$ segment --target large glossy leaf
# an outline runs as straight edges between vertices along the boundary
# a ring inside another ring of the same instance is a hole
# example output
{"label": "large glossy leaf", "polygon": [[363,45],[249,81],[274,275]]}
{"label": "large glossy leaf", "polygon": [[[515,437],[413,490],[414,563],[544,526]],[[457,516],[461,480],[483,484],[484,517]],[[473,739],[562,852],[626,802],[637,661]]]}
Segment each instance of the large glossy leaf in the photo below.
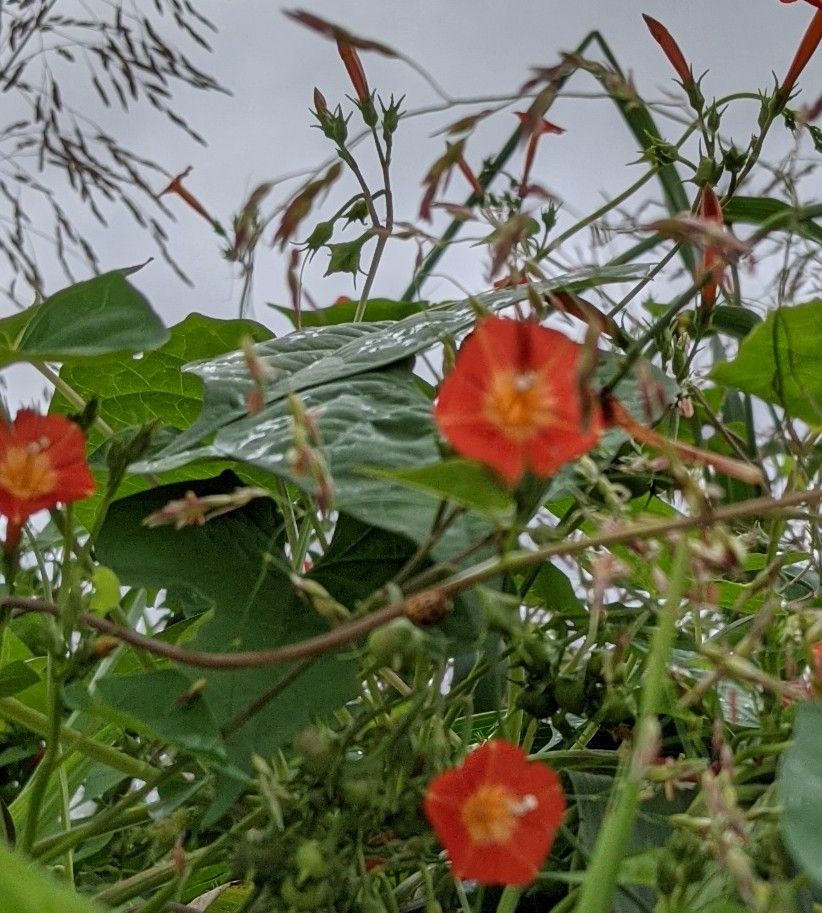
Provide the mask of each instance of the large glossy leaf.
{"label": "large glossy leaf", "polygon": [[[95,360],[94,364],[66,364],[61,368],[60,378],[86,400],[97,399],[100,415],[115,432],[122,432],[121,440],[128,438],[143,424],[156,420],[175,428],[186,429],[203,409],[203,383],[199,377],[183,370],[187,363],[237,350],[244,335],[260,342],[271,337],[270,332],[260,324],[247,320],[220,320],[193,313],[170,330],[170,338],[162,347],[138,360],[125,353]],[[105,492],[106,455],[111,439],[105,439],[93,427],[89,432],[90,461],[99,478],[97,494],[75,506],[75,517],[79,523],[90,526]],[[124,496],[143,490],[149,483],[144,479],[132,474],[122,482],[119,494]],[[171,482],[202,477],[203,471],[192,466],[167,474],[163,481]],[[56,391],[50,405],[50,412],[71,413],[77,408]],[[152,442],[161,439],[161,432],[155,432]]]}
{"label": "large glossy leaf", "polygon": [[717,365],[710,374],[715,381],[783,407],[790,416],[804,421],[813,426],[822,426],[822,298],[807,303],[774,311],[746,337],[733,361]]}
{"label": "large glossy leaf", "polygon": [[[465,331],[476,318],[477,308],[492,312],[501,310],[526,297],[528,291],[521,286],[478,295],[475,299],[436,305],[402,320],[339,325],[301,330],[257,346],[258,355],[269,370],[271,380],[266,391],[266,402],[271,403],[297,392],[407,360],[448,337]],[[191,429],[167,449],[168,466],[176,466],[198,456],[197,445],[203,438],[229,423],[244,417],[246,413],[246,396],[252,385],[242,353],[233,354],[193,365],[189,369],[203,378],[206,386],[203,412]],[[580,292],[595,286],[639,279],[648,272],[648,266],[632,264],[612,267],[584,268],[535,286],[537,291],[564,290]]]}
{"label": "large glossy leaf", "polygon": [[[89,365],[65,365],[61,371],[61,378],[86,400],[98,398],[101,417],[115,430],[158,419],[164,423],[182,429],[188,427],[196,418],[202,406],[203,385],[200,378],[182,370],[187,363],[218,356],[238,349],[244,336],[250,336],[256,343],[270,338],[271,333],[259,323],[246,320],[219,320],[199,314],[192,314],[170,329],[169,340],[158,349],[137,360],[125,355],[109,357]],[[52,411],[69,411],[72,407],[58,395],[51,404]]]}
{"label": "large glossy leaf", "polygon": [[822,890],[822,830],[819,825],[822,818],[822,702],[800,703],[797,708],[793,743],[783,756],[778,779],[779,801],[783,808],[782,830],[786,845],[796,863],[818,890]]}
{"label": "large glossy leaf", "polygon": [[0,842],[0,909],[6,913],[80,913],[100,913],[100,908],[69,889],[53,880],[47,873],[28,862]]}
{"label": "large glossy leaf", "polygon": [[[282,549],[281,522],[272,502],[260,499],[200,526],[175,530],[171,527],[148,529],[142,525],[143,517],[190,490],[201,495],[233,490],[240,480],[229,472],[213,480],[164,486],[115,502],[97,540],[97,556],[127,584],[155,588],[181,585],[198,591],[213,604],[213,618],[199,628],[190,646],[213,652],[269,648],[304,639],[328,629],[316,612],[298,597],[290,583]],[[152,672],[107,677],[100,682],[97,695],[115,714],[128,713],[142,720],[145,726],[194,751],[199,736],[199,747],[212,756],[219,753],[219,730],[268,690],[287,669],[283,667],[229,671],[207,671],[180,666],[171,678]],[[353,662],[332,656],[314,664],[243,725],[224,734],[225,749],[234,764],[247,768],[252,752],[266,755],[312,718],[338,706],[356,692]],[[192,703],[189,688],[203,678]]]}
{"label": "large glossy leaf", "polygon": [[[394,469],[435,463],[440,459],[429,402],[408,370],[401,367],[364,373],[355,378],[330,382],[302,391],[302,403],[314,416],[334,488],[333,502],[336,507],[368,524],[403,534],[420,543],[429,535],[438,509],[438,498],[373,474],[373,469]],[[312,494],[315,478],[299,471],[290,456],[294,443],[293,419],[287,401],[279,400],[268,405],[262,412],[221,427],[210,444],[193,452],[199,457],[233,458],[276,475]],[[442,558],[462,550],[488,530],[480,520],[470,524],[468,519],[453,525],[436,546],[433,554]],[[182,453],[141,463],[135,469],[146,472],[164,471],[189,460],[193,454]]]}
{"label": "large glossy leaf", "polygon": [[0,352],[0,363],[19,361],[46,361],[67,362],[80,361],[116,353],[139,353],[158,348],[169,338],[168,332],[143,295],[126,278],[134,269],[113,271],[76,284],[58,292],[24,312],[27,317],[23,324],[23,315],[19,314],[0,322],[0,339],[5,343]]}

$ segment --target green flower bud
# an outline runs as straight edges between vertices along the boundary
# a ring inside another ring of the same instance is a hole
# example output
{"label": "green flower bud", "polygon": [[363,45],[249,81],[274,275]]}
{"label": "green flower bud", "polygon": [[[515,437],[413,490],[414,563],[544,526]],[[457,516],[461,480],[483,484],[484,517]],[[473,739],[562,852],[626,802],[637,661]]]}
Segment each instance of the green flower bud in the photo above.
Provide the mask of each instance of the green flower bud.
{"label": "green flower bud", "polygon": [[570,713],[579,714],[585,709],[585,675],[566,676],[561,674],[554,683],[554,697],[558,706]]}
{"label": "green flower bud", "polygon": [[321,879],[328,873],[329,869],[327,858],[318,840],[304,840],[297,848],[294,855],[294,860],[297,870],[297,884],[301,886],[310,879]]}

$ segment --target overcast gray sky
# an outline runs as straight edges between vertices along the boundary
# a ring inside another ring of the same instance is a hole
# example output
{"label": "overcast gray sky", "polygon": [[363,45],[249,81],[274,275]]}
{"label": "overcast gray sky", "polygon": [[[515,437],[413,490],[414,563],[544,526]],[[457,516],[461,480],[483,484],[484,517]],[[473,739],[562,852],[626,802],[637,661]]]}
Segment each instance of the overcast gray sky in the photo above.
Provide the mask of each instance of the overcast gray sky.
{"label": "overcast gray sky", "polygon": [[[590,30],[598,28],[645,98],[660,99],[676,89],[671,68],[641,20],[642,11],[660,19],[673,33],[696,72],[710,71],[703,84],[707,96],[772,86],[772,70],[781,78],[814,11],[808,3],[783,4],[773,0],[411,0],[303,1],[304,8],[345,25],[352,32],[384,41],[416,59],[455,97],[515,92],[534,66],[552,66]],[[231,96],[183,91],[176,105],[209,143],[201,148],[144,107],[122,115],[89,102],[91,112],[127,146],[159,161],[172,173],[193,165],[188,185],[217,217],[226,223],[255,184],[320,163],[331,151],[309,116],[313,86],[319,86],[332,106],[352,90],[333,44],[282,16],[280,4],[262,0],[198,0],[198,8],[217,25],[212,54],[194,53],[194,59],[232,90]],[[610,102],[563,98],[551,109],[550,118],[568,129],[563,137],[546,137],[540,149],[533,177],[564,200],[570,214],[581,214],[630,185],[645,166],[635,165],[636,145]],[[169,324],[194,310],[215,316],[236,315],[241,282],[220,255],[219,242],[207,225],[175,198],[168,201],[178,220],[169,226],[173,252],[195,283],[187,288],[158,257],[134,279]],[[444,150],[443,137],[430,138],[433,131],[478,108],[468,106],[403,123],[397,136],[394,175],[399,219],[414,219],[419,202],[421,180],[430,162]],[[154,253],[150,239],[137,231],[126,213],[114,210],[108,227],[89,226],[104,269],[140,262]],[[364,53],[363,58],[371,87],[385,96],[405,93],[408,110],[437,101],[429,86],[402,62]],[[265,302],[285,303],[284,254],[265,248],[260,254],[251,315],[271,325],[276,318]],[[396,242],[390,251],[373,293],[396,297],[405,286],[414,252],[411,244]],[[511,114],[502,114],[481,129],[469,143],[467,158],[474,165],[498,149],[515,124]],[[442,271],[473,291],[486,285],[476,252],[463,245],[443,264]],[[307,288],[321,305],[341,294],[354,294],[348,276],[320,280],[328,258],[322,252],[307,277]],[[738,104],[724,129],[743,147],[755,126],[756,104]],[[805,72],[801,99],[810,105],[822,89],[822,51]],[[458,297],[456,286],[443,277],[426,285],[425,298]],[[583,74],[569,82],[569,92],[595,92],[598,84]],[[788,146],[791,137],[779,126],[768,151],[772,158]],[[818,175],[805,185],[805,198],[822,196]],[[466,189],[456,176],[447,199],[460,201]],[[272,205],[284,198],[288,183],[271,194]],[[341,199],[354,192],[353,184],[340,185]]]}
{"label": "overcast gray sky", "polygon": [[[556,64],[559,51],[572,49],[589,30],[598,28],[645,97],[658,98],[675,89],[671,69],[645,28],[640,14],[645,11],[667,24],[697,72],[710,69],[704,84],[708,96],[771,86],[772,70],[781,77],[814,10],[803,1],[788,6],[773,0],[500,0],[358,0],[304,0],[305,9],[340,22],[355,33],[379,39],[413,56],[455,97],[517,91],[532,66]],[[123,143],[158,159],[172,172],[193,165],[188,185],[215,215],[226,222],[255,184],[321,162],[330,150],[307,114],[315,84],[333,104],[352,90],[332,44],[283,17],[280,4],[259,0],[199,0],[199,8],[215,22],[214,54],[195,56],[233,91],[232,97],[182,92],[177,104],[210,144],[203,149],[157,119],[149,109],[138,109],[123,117],[103,110],[96,115],[115,130]],[[563,137],[547,137],[538,157],[535,178],[566,201],[569,211],[583,211],[625,188],[640,174],[635,145],[610,102],[560,99],[549,116],[568,130]],[[168,202],[178,219],[170,228],[174,252],[196,284],[186,288],[158,258],[136,280],[168,322],[195,310],[218,316],[234,315],[241,286],[207,225],[175,199]],[[429,138],[434,130],[475,109],[466,107],[404,123],[397,137],[395,177],[400,218],[413,219],[419,200],[421,179],[429,163],[443,150],[443,137]],[[94,228],[94,237],[106,267],[138,262],[153,254],[150,240],[135,230],[126,214],[114,212],[108,229]],[[383,94],[406,93],[409,110],[437,101],[430,88],[401,62],[364,54],[369,83]],[[264,322],[273,319],[264,302],[284,300],[284,257],[276,251],[262,251],[255,285],[254,312]],[[499,147],[514,123],[511,115],[500,115],[469,142],[468,159],[475,164]],[[395,296],[404,286],[413,250],[397,242],[374,291]],[[319,281],[326,257],[320,253],[307,287],[322,304],[352,289],[346,277]],[[472,290],[484,285],[467,248],[446,262],[442,268]],[[745,102],[728,122],[728,131],[744,146],[755,122],[755,105]],[[809,103],[822,87],[822,53],[805,72],[803,96]],[[434,280],[425,290],[430,297],[455,296],[458,290],[445,280]],[[568,84],[569,91],[591,92],[598,86],[584,74]],[[460,200],[465,188],[455,178],[448,199]],[[790,141],[779,129],[772,150]],[[286,184],[271,195],[272,204],[284,196]],[[819,197],[819,185],[805,191]]]}

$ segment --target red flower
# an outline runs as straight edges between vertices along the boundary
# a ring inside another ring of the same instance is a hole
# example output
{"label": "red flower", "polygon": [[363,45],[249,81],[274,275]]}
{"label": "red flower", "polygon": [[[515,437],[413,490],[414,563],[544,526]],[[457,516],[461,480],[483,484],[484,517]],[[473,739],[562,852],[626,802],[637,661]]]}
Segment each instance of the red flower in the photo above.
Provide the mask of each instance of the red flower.
{"label": "red flower", "polygon": [[519,192],[521,196],[527,195],[529,178],[536,152],[537,146],[542,135],[550,133],[561,135],[566,130],[543,118],[534,120],[529,112],[514,112],[522,125],[523,135],[528,135],[529,139],[526,153],[522,179]]}
{"label": "red flower", "polygon": [[158,198],[170,193],[176,194],[187,203],[187,205],[201,216],[212,225],[215,229],[219,229],[219,224],[209,213],[202,204],[182,183],[192,170],[192,166],[188,166],[184,171],[173,177],[169,184],[161,191],[157,195]]}
{"label": "red flower", "polygon": [[602,427],[600,407],[594,399],[584,404],[579,368],[583,348],[560,333],[534,323],[489,317],[481,322],[461,347],[454,368],[441,387],[434,413],[439,429],[459,454],[483,462],[498,472],[510,486],[516,484],[528,468],[539,477],[548,478],[565,464],[595,447]]}
{"label": "red flower", "polygon": [[[711,277],[702,288],[702,304],[703,312],[708,313],[712,310],[716,300],[717,290],[723,279],[726,265],[721,248],[714,245],[709,244],[704,247],[701,268],[701,278]],[[706,185],[702,190],[699,208],[699,215],[706,222],[721,229],[725,226],[721,204],[712,188]]]}
{"label": "red flower", "polygon": [[[822,0],[805,0],[809,3],[817,8],[822,9]],[[785,3],[792,3],[797,1],[795,0],[780,0],[780,2]]]}
{"label": "red flower", "polygon": [[783,103],[787,100],[799,77],[814,54],[822,39],[822,0],[807,0],[817,9],[802,38],[789,68],[778,90],[777,99]]}
{"label": "red flower", "polygon": [[657,20],[646,14],[641,14],[652,36],[661,48],[679,77],[684,86],[688,86],[694,83],[693,75],[683,53],[675,40],[666,27]]}
{"label": "red flower", "polygon": [[95,484],[85,459],[85,438],[80,428],[73,422],[62,416],[42,416],[31,410],[20,410],[12,423],[0,423],[0,513],[8,518],[5,546],[7,550],[18,546],[22,526],[28,517],[39,510],[54,507],[58,502],[67,503],[89,497],[95,491]]}
{"label": "red flower", "polygon": [[364,103],[370,100],[370,94],[363,66],[355,47],[338,36],[337,43],[338,51],[360,102]]}
{"label": "red flower", "polygon": [[526,755],[519,747],[501,740],[486,743],[473,752],[460,767],[443,772],[429,784],[424,800],[425,814],[448,853],[455,876],[488,884],[514,885],[531,883],[536,876],[551,847],[565,810],[565,802],[558,776],[550,767],[538,762],[529,762]]}

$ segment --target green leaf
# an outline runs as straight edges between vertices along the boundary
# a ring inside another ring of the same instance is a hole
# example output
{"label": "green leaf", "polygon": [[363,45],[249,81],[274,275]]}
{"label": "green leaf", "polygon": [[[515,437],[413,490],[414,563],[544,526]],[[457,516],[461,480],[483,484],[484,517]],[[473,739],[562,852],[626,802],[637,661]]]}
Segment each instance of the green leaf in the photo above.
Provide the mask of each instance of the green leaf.
{"label": "green leaf", "polygon": [[[13,343],[0,351],[0,363],[19,361],[42,361],[73,362],[118,353],[134,354],[158,348],[169,338],[169,333],[142,294],[125,278],[135,269],[125,269],[110,272],[76,284],[58,292],[24,312],[29,316],[21,332],[15,334]],[[15,315],[0,324],[0,337],[8,337],[19,328],[22,315]]]}
{"label": "green leaf", "polygon": [[733,305],[718,305],[714,310],[711,317],[711,329],[739,338],[745,337],[757,326],[762,323],[762,318],[754,312],[746,308]]}
{"label": "green leaf", "polygon": [[[487,293],[460,302],[437,305],[399,321],[347,324],[295,331],[282,338],[260,344],[255,350],[273,378],[266,389],[266,403],[274,403],[289,395],[411,359],[418,353],[468,329],[476,320],[476,307],[495,313],[527,297],[528,291],[522,286]],[[134,471],[165,471],[214,453],[197,445],[206,437],[246,417],[245,398],[252,385],[241,353],[234,353],[188,367],[206,382],[203,412],[191,428],[152,461],[152,470],[145,470],[146,463]],[[538,293],[560,289],[577,293],[596,286],[639,279],[647,274],[649,267],[639,264],[614,267],[583,268],[534,286]]]}
{"label": "green leaf", "polygon": [[[385,298],[370,298],[367,302],[363,320],[367,322],[386,321],[397,321],[423,311],[428,307],[428,303],[423,301],[397,301]],[[300,321],[302,327],[332,326],[353,321],[358,304],[357,300],[341,301],[329,307],[313,311],[305,310],[301,312]],[[274,305],[274,309],[297,325],[293,308]]]}
{"label": "green leaf", "polygon": [[447,499],[474,511],[496,522],[503,522],[512,518],[515,510],[515,503],[509,491],[480,463],[463,459],[449,459],[430,465],[398,470],[368,470],[366,474],[379,478],[387,479],[409,488],[427,492],[438,499]]}
{"label": "green leaf", "polygon": [[203,897],[197,898],[194,902],[200,904],[211,896],[215,897],[204,907],[195,907],[195,909],[203,909],[205,913],[237,913],[248,899],[253,890],[252,886],[247,884],[234,884],[218,888]]}
{"label": "green leaf", "polygon": [[214,760],[222,760],[225,754],[215,721],[204,698],[204,693],[194,689],[192,678],[173,669],[161,669],[132,675],[113,675],[103,678],[96,684],[93,696],[88,695],[85,683],[77,683],[66,688],[66,702],[72,709],[95,713],[128,729],[132,729],[180,746],[200,756]]}
{"label": "green leaf", "polygon": [[349,607],[353,607],[357,601],[365,598],[394,576],[415,553],[416,547],[412,540],[404,536],[389,533],[376,527],[368,525],[342,512],[335,527],[334,534],[328,548],[308,576],[322,586],[340,602]]}
{"label": "green leaf", "polygon": [[819,823],[822,818],[822,701],[799,703],[797,707],[793,743],[783,755],[777,782],[779,801],[783,808],[782,830],[786,846],[798,866],[810,879],[817,889],[822,890],[822,833]]}
{"label": "green leaf", "polygon": [[[270,338],[270,332],[258,323],[247,320],[219,320],[199,314],[192,314],[170,329],[169,338],[162,347],[138,360],[122,355],[110,357],[91,365],[66,365],[61,371],[61,378],[86,400],[98,398],[101,417],[116,431],[131,426],[141,425],[154,419],[178,428],[186,428],[195,420],[202,406],[203,384],[199,376],[183,370],[188,363],[211,358],[238,349],[243,336],[249,335],[256,343]],[[63,398],[56,396],[50,411],[71,412],[74,408]]]}
{"label": "green leaf", "polygon": [[577,596],[569,579],[559,568],[548,562],[541,567],[532,587],[532,592],[536,591],[541,599],[542,607],[548,611],[563,618],[576,621],[587,620],[588,613],[583,603]]}
{"label": "green leaf", "polygon": [[118,577],[111,569],[99,564],[92,572],[92,582],[94,589],[89,601],[89,607],[91,611],[105,615],[119,604],[121,596],[121,585]]}
{"label": "green leaf", "polygon": [[18,660],[0,668],[0,697],[7,697],[18,693],[35,684],[40,680],[38,675],[23,660]]}
{"label": "green leaf", "polygon": [[53,880],[45,871],[38,868],[8,848],[0,842],[0,909],[9,913],[43,913],[100,913],[100,908]]}
{"label": "green leaf", "polygon": [[734,196],[723,205],[723,216],[727,223],[741,223],[767,227],[768,229],[794,231],[809,240],[818,242],[822,241],[822,227],[814,219],[822,216],[822,208],[818,205],[804,208],[796,207],[777,199],[764,197],[756,197]]}
{"label": "green leaf", "polygon": [[22,311],[0,320],[0,357],[3,363],[15,360],[8,357],[8,353],[14,350],[21,335],[35,310],[40,305],[34,305]]}
{"label": "green leaf", "polygon": [[[190,490],[199,496],[232,491],[241,481],[228,471],[215,479],[163,486],[114,502],[95,545],[98,559],[116,572],[124,584],[149,588],[184,587],[196,590],[214,606],[211,618],[197,628],[194,639],[185,646],[210,652],[267,649],[298,641],[328,630],[322,618],[293,591],[283,549],[282,521],[272,501],[258,498],[240,509],[208,521],[204,526],[146,528],[141,524],[144,517]],[[152,671],[126,676],[108,676],[98,681],[97,696],[108,704],[111,714],[130,714],[171,741],[214,758],[220,754],[222,741],[232,763],[248,770],[252,753],[266,756],[313,718],[339,706],[356,693],[355,664],[349,659],[332,655],[317,661],[241,725],[220,731],[272,687],[289,667],[261,668],[235,671],[205,670],[180,666],[174,670]]]}
{"label": "green leaf", "polygon": [[722,363],[714,367],[711,376],[716,382],[756,396],[768,402],[782,406],[791,417],[800,419],[815,427],[822,426],[822,298],[807,303],[774,311],[744,339],[733,362]]}
{"label": "green leaf", "polygon": [[[331,382],[306,390],[300,395],[304,408],[314,415],[322,445],[321,450],[333,482],[333,506],[373,526],[399,533],[421,543],[428,537],[437,513],[437,500],[386,478],[379,478],[367,470],[393,470],[431,464],[440,459],[429,399],[419,389],[410,371],[398,366],[384,371],[372,371],[344,381]],[[293,419],[288,403],[281,399],[265,407],[260,413],[221,427],[210,444],[195,451],[198,456],[241,461],[280,477],[309,493],[314,493],[315,478],[300,471],[287,456],[294,443]],[[450,556],[490,531],[484,523],[466,518],[450,527],[432,551],[436,557]],[[135,471],[152,473],[172,468],[180,456],[169,459],[161,455],[157,460],[148,460],[134,467]]]}

